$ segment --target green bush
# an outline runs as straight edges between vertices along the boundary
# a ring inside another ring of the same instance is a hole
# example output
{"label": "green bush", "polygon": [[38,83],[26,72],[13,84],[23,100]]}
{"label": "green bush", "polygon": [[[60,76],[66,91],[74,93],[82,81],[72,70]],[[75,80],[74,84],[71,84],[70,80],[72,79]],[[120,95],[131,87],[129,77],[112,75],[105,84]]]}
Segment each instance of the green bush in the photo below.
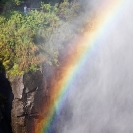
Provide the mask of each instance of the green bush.
{"label": "green bush", "polygon": [[[30,70],[34,71],[38,69],[41,64],[45,62],[51,65],[56,64],[54,65],[59,65],[58,58],[59,54],[59,50],[63,47],[62,43],[69,40],[75,35],[70,35],[69,31],[71,30],[67,27],[67,26],[73,18],[77,16],[78,12],[77,11],[79,8],[77,3],[70,3],[66,1],[59,5],[58,9],[56,4],[54,7],[49,4],[40,3],[45,8],[45,12],[35,10],[30,12],[26,14],[16,11],[11,11],[4,15],[6,16],[0,16],[0,50],[1,48],[0,55],[0,60],[5,68],[6,72],[12,75],[21,75]],[[61,31],[59,27],[61,27],[63,24],[65,28]],[[68,33],[67,35],[65,34]]]}

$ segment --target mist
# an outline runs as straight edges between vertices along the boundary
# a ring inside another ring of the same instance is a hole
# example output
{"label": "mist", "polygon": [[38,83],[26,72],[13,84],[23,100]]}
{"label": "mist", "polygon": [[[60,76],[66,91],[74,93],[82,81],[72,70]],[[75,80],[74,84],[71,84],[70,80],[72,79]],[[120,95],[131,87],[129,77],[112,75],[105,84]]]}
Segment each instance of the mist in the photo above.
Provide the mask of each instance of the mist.
{"label": "mist", "polygon": [[[90,52],[84,63],[76,74],[75,78],[73,80],[69,90],[70,90],[68,95],[66,104],[64,104],[64,110],[63,108],[64,113],[61,114],[62,119],[60,125],[58,129],[58,133],[133,133],[133,72],[133,51],[132,53],[133,45],[133,14],[132,16],[133,8],[132,9],[133,2],[130,0],[128,0],[117,13],[99,38],[96,42],[95,46],[93,48]],[[89,9],[95,10],[103,4],[96,0],[90,5]]]}

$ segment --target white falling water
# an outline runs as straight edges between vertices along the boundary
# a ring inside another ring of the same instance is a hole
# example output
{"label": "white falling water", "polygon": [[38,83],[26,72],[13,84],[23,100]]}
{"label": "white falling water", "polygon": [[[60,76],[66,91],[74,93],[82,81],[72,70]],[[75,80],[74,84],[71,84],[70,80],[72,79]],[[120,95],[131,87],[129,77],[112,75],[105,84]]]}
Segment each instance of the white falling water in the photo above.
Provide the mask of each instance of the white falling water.
{"label": "white falling water", "polygon": [[128,4],[123,7],[116,18],[109,24],[107,29],[98,41],[94,48],[91,52],[89,57],[86,62],[77,74],[76,79],[73,83],[71,90],[68,97],[70,105],[70,109],[72,114],[68,121],[64,121],[60,130],[59,129],[59,133],[133,133],[133,13],[133,7],[132,9],[133,2],[129,0]]}

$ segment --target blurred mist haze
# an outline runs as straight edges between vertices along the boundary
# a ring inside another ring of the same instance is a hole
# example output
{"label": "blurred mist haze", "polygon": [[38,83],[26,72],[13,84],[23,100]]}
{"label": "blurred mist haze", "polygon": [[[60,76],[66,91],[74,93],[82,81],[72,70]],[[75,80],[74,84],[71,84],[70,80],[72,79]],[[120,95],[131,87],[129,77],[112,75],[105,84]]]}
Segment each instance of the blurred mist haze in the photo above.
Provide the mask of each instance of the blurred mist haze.
{"label": "blurred mist haze", "polygon": [[[100,35],[98,39],[95,43],[93,49],[89,52],[85,62],[76,74],[76,76],[73,80],[70,89],[68,97],[68,101],[70,105],[68,109],[64,103],[64,110],[67,110],[67,114],[69,118],[67,121],[63,120],[61,122],[60,128],[58,132],[61,133],[133,133],[133,51],[132,53],[133,47],[133,17],[132,13],[133,11],[132,4],[133,6],[133,1],[127,0],[122,6],[116,15],[115,13],[111,21],[104,31],[102,35]],[[96,0],[91,3],[92,10],[95,10],[103,4],[100,0]]]}

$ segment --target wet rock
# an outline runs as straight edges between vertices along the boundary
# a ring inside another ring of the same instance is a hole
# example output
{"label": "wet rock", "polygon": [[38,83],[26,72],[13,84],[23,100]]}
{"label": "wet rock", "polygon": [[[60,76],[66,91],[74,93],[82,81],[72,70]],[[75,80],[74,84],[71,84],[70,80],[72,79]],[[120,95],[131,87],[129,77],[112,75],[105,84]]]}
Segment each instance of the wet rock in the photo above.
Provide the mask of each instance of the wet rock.
{"label": "wet rock", "polygon": [[42,75],[40,71],[35,71],[37,72],[31,72],[27,73],[22,77],[18,77],[12,78],[12,88],[15,98],[13,101],[12,112],[12,121],[13,133],[34,133],[35,129],[34,129],[36,121],[35,123],[35,121],[39,116],[41,112],[41,107],[40,107],[42,100],[43,93],[42,80]]}
{"label": "wet rock", "polygon": [[14,95],[14,99],[18,99],[16,98],[21,99],[22,98],[23,88],[24,90],[23,80],[23,76],[16,76],[14,77],[10,77],[11,87],[12,85],[12,90]]}

